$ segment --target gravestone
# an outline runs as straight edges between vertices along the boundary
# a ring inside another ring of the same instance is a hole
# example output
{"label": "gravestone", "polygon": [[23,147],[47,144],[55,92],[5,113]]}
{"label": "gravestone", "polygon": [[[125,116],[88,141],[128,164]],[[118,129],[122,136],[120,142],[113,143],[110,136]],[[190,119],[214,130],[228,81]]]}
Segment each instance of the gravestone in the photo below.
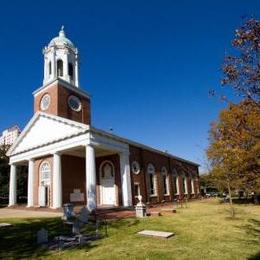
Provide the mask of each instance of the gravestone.
{"label": "gravestone", "polygon": [[74,189],[72,194],[71,192],[70,195],[70,202],[83,202],[84,200],[84,193],[81,193],[80,189]]}
{"label": "gravestone", "polygon": [[158,237],[163,238],[169,238],[175,235],[173,234],[175,233],[169,232],[160,231],[148,230],[144,230],[139,232],[138,233],[138,234],[146,236]]}
{"label": "gravestone", "polygon": [[136,213],[136,217],[141,218],[146,217],[146,206],[142,201],[142,196],[140,195],[138,195],[138,199],[139,201],[135,207]]}
{"label": "gravestone", "polygon": [[78,234],[76,235],[80,234],[80,225],[79,221],[75,221],[73,224],[72,229],[72,233],[74,234]]}
{"label": "gravestone", "polygon": [[80,211],[80,213],[78,217],[78,220],[81,222],[86,224],[88,221],[89,215],[90,213],[86,207],[83,207]]}
{"label": "gravestone", "polygon": [[64,213],[63,218],[64,220],[68,220],[75,216],[75,213],[73,212],[74,206],[73,204],[69,203],[65,204],[64,205],[64,209],[63,207]]}
{"label": "gravestone", "polygon": [[12,227],[11,226],[13,225],[9,223],[0,223],[0,228]]}
{"label": "gravestone", "polygon": [[44,228],[40,229],[37,233],[37,244],[44,244],[48,243],[48,231],[45,229]]}

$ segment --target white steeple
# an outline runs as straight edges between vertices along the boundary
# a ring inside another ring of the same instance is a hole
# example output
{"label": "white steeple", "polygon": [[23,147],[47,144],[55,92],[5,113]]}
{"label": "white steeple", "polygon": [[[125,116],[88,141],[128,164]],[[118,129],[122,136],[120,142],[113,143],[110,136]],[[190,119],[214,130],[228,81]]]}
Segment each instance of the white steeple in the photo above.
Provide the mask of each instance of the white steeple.
{"label": "white steeple", "polygon": [[79,87],[79,60],[78,51],[75,47],[73,43],[65,36],[64,26],[62,26],[58,36],[52,39],[48,45],[48,46],[43,49],[44,59],[44,77],[43,84],[45,85],[54,80],[60,78],[69,83],[75,87]]}

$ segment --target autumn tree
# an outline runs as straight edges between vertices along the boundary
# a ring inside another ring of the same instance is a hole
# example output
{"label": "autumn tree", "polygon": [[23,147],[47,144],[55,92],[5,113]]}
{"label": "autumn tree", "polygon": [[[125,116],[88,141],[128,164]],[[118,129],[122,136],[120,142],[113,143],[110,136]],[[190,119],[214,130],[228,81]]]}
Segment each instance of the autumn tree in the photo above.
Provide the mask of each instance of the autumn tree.
{"label": "autumn tree", "polygon": [[209,146],[207,150],[207,155],[211,166],[210,177],[221,186],[229,191],[230,203],[233,214],[232,199],[232,190],[241,188],[246,191],[260,191],[259,163],[260,157],[260,21],[252,18],[247,20],[240,28],[235,31],[235,35],[232,44],[232,55],[226,55],[222,68],[223,74],[222,85],[231,87],[234,91],[234,93],[239,95],[241,99],[240,103],[234,104],[228,101],[228,107],[220,112],[218,120],[211,125],[209,140]]}
{"label": "autumn tree", "polygon": [[222,68],[224,76],[221,83],[225,86],[231,86],[235,91],[238,94],[244,99],[249,99],[259,104],[260,100],[260,21],[252,18],[246,21],[240,28],[235,31],[235,36],[232,42],[234,53],[233,55],[226,55],[224,64]]}
{"label": "autumn tree", "polygon": [[210,131],[209,146],[207,150],[207,155],[210,161],[212,167],[211,172],[212,179],[228,189],[232,206],[232,190],[241,188],[248,192],[256,191],[260,191],[260,126],[260,107],[253,101],[248,99],[237,105],[235,104],[230,104],[227,109],[221,110],[218,121],[212,124]]}

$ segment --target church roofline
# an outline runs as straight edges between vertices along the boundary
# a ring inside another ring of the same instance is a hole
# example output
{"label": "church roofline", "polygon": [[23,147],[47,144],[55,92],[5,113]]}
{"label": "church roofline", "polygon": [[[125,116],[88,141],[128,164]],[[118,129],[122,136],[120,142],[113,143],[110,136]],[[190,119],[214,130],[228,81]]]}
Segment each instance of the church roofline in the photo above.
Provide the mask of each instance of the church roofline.
{"label": "church roofline", "polygon": [[[68,119],[54,115],[42,112],[37,112],[31,119],[26,126],[19,137],[17,138],[15,142],[9,149],[7,153],[8,156],[13,156],[11,154],[20,141],[22,140],[35,121],[41,116],[49,117],[62,122],[80,127],[82,131],[75,135],[81,135],[92,131],[93,132],[110,138],[127,144],[148,150],[173,159],[197,166],[201,166],[198,164],[193,162],[162,151],[146,145],[144,144],[139,143],[120,136],[109,133],[103,130],[92,127],[86,124],[81,123]],[[30,151],[31,150],[37,149],[39,147],[31,147]],[[53,142],[57,142],[61,141],[60,139],[58,140],[53,140]],[[72,136],[67,136],[66,139],[70,138]],[[47,143],[49,144],[45,144],[48,145],[51,143]],[[25,152],[24,150],[22,153]]]}
{"label": "church roofline", "polygon": [[92,127],[91,126],[89,131],[91,131],[91,130],[99,134],[103,135],[108,136],[119,141],[141,148],[157,153],[171,158],[174,159],[197,166],[201,166],[200,165],[196,163],[179,157],[162,151],[152,147],[148,146],[144,144],[139,143],[120,136],[109,133],[103,130]]}
{"label": "church roofline", "polygon": [[[89,125],[77,122],[73,120],[68,119],[54,115],[42,112],[36,112],[29,122],[27,124],[20,135],[19,136],[15,141],[12,146],[8,149],[7,154],[7,156],[11,156],[15,155],[13,154],[12,153],[17,146],[22,140],[30,129],[36,120],[41,116],[54,119],[54,120],[62,122],[66,124],[77,126],[78,128],[82,128],[82,131],[78,133],[81,134],[83,134],[87,130],[89,129]],[[38,148],[37,146],[35,147],[31,147],[30,150],[32,150]],[[58,139],[56,140],[51,141],[53,142],[57,142],[61,140],[62,139]],[[72,136],[69,136],[65,138],[67,139],[71,137]],[[21,153],[25,152],[26,151],[22,151]],[[47,145],[50,143],[46,144]]]}
{"label": "church roofline", "polygon": [[60,78],[57,78],[51,81],[46,84],[43,85],[37,89],[32,93],[33,95],[34,96],[40,93],[41,93],[41,91],[45,90],[50,87],[59,83],[66,88],[75,92],[78,94],[83,96],[84,97],[89,98],[92,96],[89,93],[84,90],[81,89],[74,86],[70,84],[64,80]]}

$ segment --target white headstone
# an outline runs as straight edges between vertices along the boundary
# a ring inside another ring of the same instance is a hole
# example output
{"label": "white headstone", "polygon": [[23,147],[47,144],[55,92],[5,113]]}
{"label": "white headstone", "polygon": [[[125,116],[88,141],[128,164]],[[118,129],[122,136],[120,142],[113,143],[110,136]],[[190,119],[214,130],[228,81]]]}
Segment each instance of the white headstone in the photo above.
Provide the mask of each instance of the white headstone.
{"label": "white headstone", "polygon": [[173,234],[175,233],[169,232],[160,231],[148,230],[144,230],[137,233],[141,235],[156,237],[167,238],[168,238],[175,235]]}

